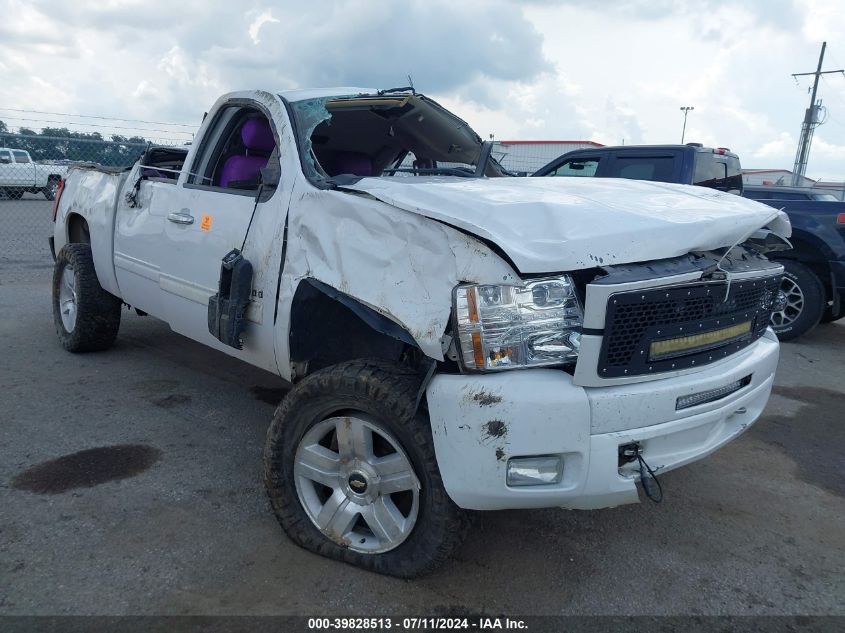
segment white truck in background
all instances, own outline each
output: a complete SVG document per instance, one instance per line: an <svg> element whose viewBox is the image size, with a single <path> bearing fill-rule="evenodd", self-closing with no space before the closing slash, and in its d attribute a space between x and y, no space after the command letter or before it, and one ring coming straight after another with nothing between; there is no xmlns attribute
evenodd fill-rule
<svg viewBox="0 0 845 633"><path fill-rule="evenodd" d="M0 147L0 193L4 193L7 198L14 200L20 199L24 193L42 193L48 201L54 200L59 182L67 173L67 166L61 165L50 165L40 164L33 161L28 151L19 149Z"/></svg>
<svg viewBox="0 0 845 633"><path fill-rule="evenodd" d="M73 167L55 204L53 310L58 339L71 352L105 350L117 337L123 303L167 322L174 331L287 379L293 384L270 424L264 454L265 483L274 511L289 538L314 552L379 572L410 578L428 571L452 554L465 533L467 510L557 507L588 509L637 502L639 481L652 499L659 496L655 475L704 457L749 428L767 404L778 360L778 341L768 327L783 269L761 253L784 247L791 228L783 212L716 190L670 184L598 179L509 178L490 155L491 147L455 115L413 90L334 89L274 93L258 90L225 94L214 104L190 149L151 148L128 170Z"/></svg>

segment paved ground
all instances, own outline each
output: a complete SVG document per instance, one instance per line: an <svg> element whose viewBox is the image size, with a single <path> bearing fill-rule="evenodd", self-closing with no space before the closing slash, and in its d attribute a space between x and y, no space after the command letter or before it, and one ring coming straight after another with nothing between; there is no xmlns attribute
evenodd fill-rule
<svg viewBox="0 0 845 633"><path fill-rule="evenodd" d="M49 261L22 248L0 263L0 614L421 614L478 612L540 614L845 614L845 372L845 324L824 325L800 342L784 345L777 389L764 418L743 437L706 460L663 476L666 502L590 512L548 511L483 513L460 554L435 575L413 582L372 575L307 553L288 542L272 516L260 482L261 449L267 423L286 386L278 379L173 334L160 322L126 313L115 349L81 357L62 352L55 339L49 305ZM114 452L95 454L101 486L73 489L58 458L87 449L134 445L116 457L133 475L116 481ZM17 234L38 234L50 205L32 199ZM8 235L0 232L0 252L13 252ZM20 475L37 464L46 464L33 476ZM0 201L0 218L11 214ZM43 249L43 235L32 242Z"/></svg>

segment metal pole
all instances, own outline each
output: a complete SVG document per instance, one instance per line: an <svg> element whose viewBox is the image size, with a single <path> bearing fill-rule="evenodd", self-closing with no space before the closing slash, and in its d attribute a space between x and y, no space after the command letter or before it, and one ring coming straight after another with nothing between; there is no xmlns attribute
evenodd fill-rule
<svg viewBox="0 0 845 633"><path fill-rule="evenodd" d="M840 73L845 77L845 70L841 69L826 71L821 71L827 42L823 42L816 72L800 73L792 73L793 77L813 75L814 79L810 103L805 113L794 166L792 185L799 185L806 171L814 129L819 125L818 114L820 107L816 100L818 85L820 76L825 74Z"/></svg>
<svg viewBox="0 0 845 633"><path fill-rule="evenodd" d="M806 168L808 160L809 149L812 137L817 90L827 42L823 42L820 54L817 70L814 74L814 80L809 107L806 110L793 172L792 185L799 186L806 172Z"/></svg>
<svg viewBox="0 0 845 633"><path fill-rule="evenodd" d="M686 122L687 122L687 116L689 111L694 110L694 107L688 106L683 106L679 109L684 112L684 120L683 124L681 140L681 144L685 143L684 142Z"/></svg>

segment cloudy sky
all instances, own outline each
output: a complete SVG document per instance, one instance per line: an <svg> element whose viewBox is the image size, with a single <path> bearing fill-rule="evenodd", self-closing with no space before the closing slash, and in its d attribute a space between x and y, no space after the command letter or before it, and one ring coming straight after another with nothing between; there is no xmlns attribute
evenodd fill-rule
<svg viewBox="0 0 845 633"><path fill-rule="evenodd" d="M270 1L158 0L0 0L0 118L13 128L23 125L37 129L54 121L146 128L148 138L178 137L192 128L35 114L31 111L105 116L195 125L220 92L245 88L278 89L337 85L404 86L410 73L418 90L434 97L466 119L483 136L493 133L497 139L587 139L616 144L679 142L683 117L679 106L691 105L686 140L737 150L746 168L791 168L812 78L792 79L791 73L815 70L821 41L829 41L825 69L845 68L845 3L841 0L632 0L576 1L436 0L391 2L358 0ZM807 175L845 180L845 76L826 75L818 93L827 109L827 121L816 132ZM130 131L103 127L98 131L124 133Z"/></svg>

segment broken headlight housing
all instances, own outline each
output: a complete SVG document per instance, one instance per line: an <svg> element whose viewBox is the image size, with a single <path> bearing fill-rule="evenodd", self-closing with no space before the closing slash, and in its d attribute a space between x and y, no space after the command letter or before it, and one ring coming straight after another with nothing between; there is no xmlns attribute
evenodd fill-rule
<svg viewBox="0 0 845 633"><path fill-rule="evenodd" d="M577 359L583 315L571 277L565 275L559 277L531 280L519 286L507 285L463 285L456 287L454 294L455 319L461 360L464 368L470 370L493 370L558 365L573 362Z"/></svg>

